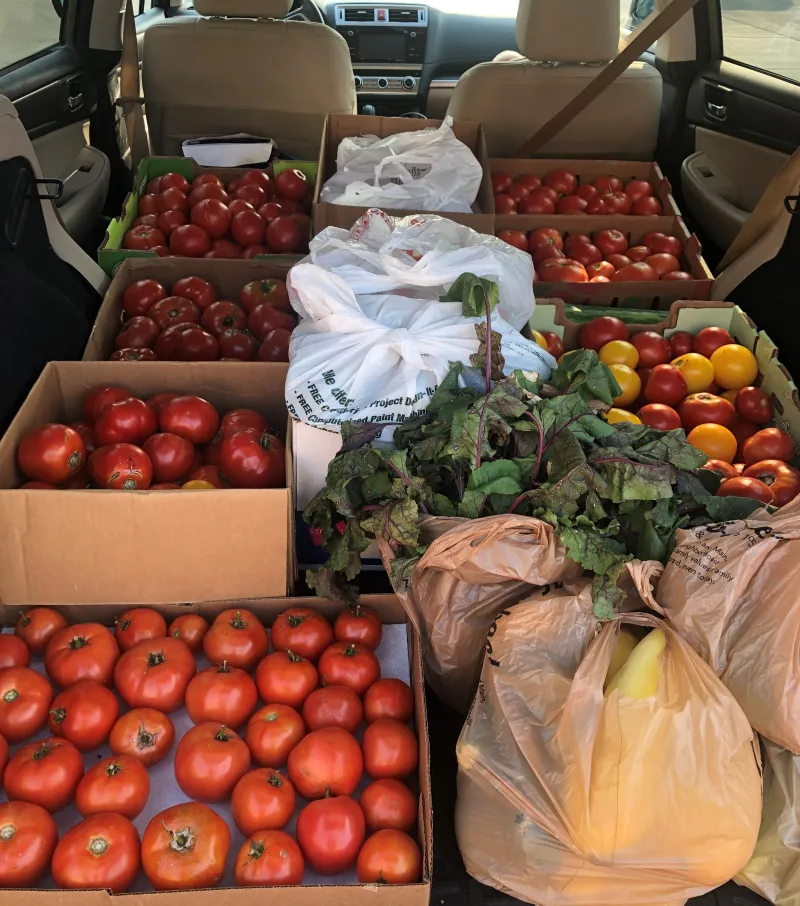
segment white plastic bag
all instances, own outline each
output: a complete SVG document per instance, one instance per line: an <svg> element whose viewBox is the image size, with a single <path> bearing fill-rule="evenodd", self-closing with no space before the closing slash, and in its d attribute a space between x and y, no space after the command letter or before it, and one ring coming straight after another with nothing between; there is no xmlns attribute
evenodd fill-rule
<svg viewBox="0 0 800 906"><path fill-rule="evenodd" d="M396 219L382 211L373 209L366 212L349 231L332 227L326 228L314 237L310 245L310 261L341 277L355 294L398 293L420 299L436 300L445 293L459 276L467 272L497 282L499 290L499 314L511 326L520 329L529 321L534 309L532 257L494 236L481 234L469 227L435 215L421 215Z"/></svg>
<svg viewBox="0 0 800 906"><path fill-rule="evenodd" d="M461 303L411 298L397 294L363 295L358 298L342 278L308 262L294 266L287 280L293 305L303 318L291 337L289 370L286 382L286 406L293 417L312 425L336 431L345 420L396 424L421 413L454 361L467 362L480 347L474 326L486 318L464 318ZM492 329L501 335L506 374L516 369L538 372L545 379L556 365L555 359L535 343L524 338L495 312L491 320ZM389 439L393 431L387 430L383 439Z"/></svg>
<svg viewBox="0 0 800 906"><path fill-rule="evenodd" d="M399 133L380 139L374 136L346 138L340 143L337 154L337 172L325 183L319 199L324 202L363 207L379 206L384 208L429 211L445 211L470 213L481 183L483 173L481 165L471 150L455 136L452 130L452 118L447 117L439 128Z"/></svg>

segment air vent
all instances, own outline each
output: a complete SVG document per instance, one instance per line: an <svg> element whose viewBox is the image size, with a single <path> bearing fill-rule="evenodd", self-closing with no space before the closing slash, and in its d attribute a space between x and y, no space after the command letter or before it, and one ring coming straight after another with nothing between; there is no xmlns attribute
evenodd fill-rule
<svg viewBox="0 0 800 906"><path fill-rule="evenodd" d="M373 8L344 7L344 22L373 22L375 17L375 12Z"/></svg>
<svg viewBox="0 0 800 906"><path fill-rule="evenodd" d="M420 10L417 8L389 8L388 13L388 22L397 23L418 24L420 20Z"/></svg>

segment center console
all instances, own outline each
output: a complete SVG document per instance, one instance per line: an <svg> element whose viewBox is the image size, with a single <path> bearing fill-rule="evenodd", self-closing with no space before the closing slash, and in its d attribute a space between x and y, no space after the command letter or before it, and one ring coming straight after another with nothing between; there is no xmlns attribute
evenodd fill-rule
<svg viewBox="0 0 800 906"><path fill-rule="evenodd" d="M418 110L421 101L420 94L422 66L424 62L428 23L428 7L413 5L396 5L388 6L343 3L334 5L334 27L347 41L354 72L359 109L365 104L373 105L378 113L394 114Z"/></svg>

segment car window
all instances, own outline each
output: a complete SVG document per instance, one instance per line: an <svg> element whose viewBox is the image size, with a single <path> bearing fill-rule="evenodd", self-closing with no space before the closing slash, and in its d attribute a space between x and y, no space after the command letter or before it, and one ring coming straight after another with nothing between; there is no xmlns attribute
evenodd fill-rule
<svg viewBox="0 0 800 906"><path fill-rule="evenodd" d="M61 20L51 0L0 0L0 71L59 43L61 28Z"/></svg>
<svg viewBox="0 0 800 906"><path fill-rule="evenodd" d="M723 53L726 58L800 83L800 0L721 0L721 15L723 38Z"/></svg>

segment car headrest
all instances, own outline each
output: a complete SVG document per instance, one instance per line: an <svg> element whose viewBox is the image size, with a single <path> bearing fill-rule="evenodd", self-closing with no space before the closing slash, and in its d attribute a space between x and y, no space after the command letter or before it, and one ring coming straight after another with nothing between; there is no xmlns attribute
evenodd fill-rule
<svg viewBox="0 0 800 906"><path fill-rule="evenodd" d="M515 35L519 50L530 60L570 63L587 63L610 60L617 56L620 38L620 0L520 0L517 14Z"/></svg>
<svg viewBox="0 0 800 906"><path fill-rule="evenodd" d="M194 5L195 11L202 16L237 18L284 18L292 7L292 0L195 0Z"/></svg>

